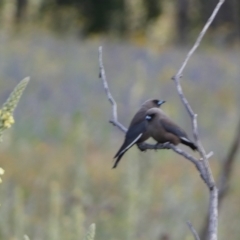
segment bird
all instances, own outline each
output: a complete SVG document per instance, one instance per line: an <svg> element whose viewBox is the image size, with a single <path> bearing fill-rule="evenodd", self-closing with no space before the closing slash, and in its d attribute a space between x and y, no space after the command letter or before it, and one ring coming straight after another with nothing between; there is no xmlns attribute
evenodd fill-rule
<svg viewBox="0 0 240 240"><path fill-rule="evenodd" d="M124 141L122 145L114 157L114 160L116 157L116 160L112 168L116 168L120 160L127 150L131 148L134 144L139 143L141 143L145 141L150 137L148 133L146 131L146 119L145 121L146 112L150 109L154 107L156 108L161 106L166 101L162 100L154 99L149 99L143 103L141 107L138 111L134 116L130 123L129 127L126 133Z"/></svg>
<svg viewBox="0 0 240 240"><path fill-rule="evenodd" d="M159 143L166 143L168 142L177 145L181 143L189 147L193 150L197 150L197 146L189 139L185 131L176 124L160 109L154 107L154 108L149 109L146 113L146 117L145 118L147 123L146 128L149 135Z"/></svg>

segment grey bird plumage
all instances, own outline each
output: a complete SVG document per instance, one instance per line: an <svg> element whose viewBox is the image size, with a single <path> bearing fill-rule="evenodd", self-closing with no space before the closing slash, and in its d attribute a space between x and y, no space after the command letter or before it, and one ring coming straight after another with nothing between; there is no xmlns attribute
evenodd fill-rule
<svg viewBox="0 0 240 240"><path fill-rule="evenodd" d="M185 131L172 121L161 109L155 108L150 108L146 113L146 117L145 117L147 124L146 128L149 135L153 138L159 143L164 143L169 142L177 146L180 142L181 143L189 147L193 150L197 150L197 146L189 139Z"/></svg>
<svg viewBox="0 0 240 240"><path fill-rule="evenodd" d="M116 168L120 160L127 150L133 146L134 144L143 142L147 140L150 136L149 135L146 131L146 123L145 119L146 113L149 109L154 108L160 107L166 101L155 99L150 99L143 103L141 107L137 113L136 113L131 121L127 132L125 136L125 139L122 145L114 157L116 160L114 164L113 168Z"/></svg>

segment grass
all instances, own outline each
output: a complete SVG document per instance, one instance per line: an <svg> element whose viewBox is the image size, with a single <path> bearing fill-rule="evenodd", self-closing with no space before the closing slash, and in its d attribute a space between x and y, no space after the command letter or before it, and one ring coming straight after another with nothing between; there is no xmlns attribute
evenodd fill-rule
<svg viewBox="0 0 240 240"><path fill-rule="evenodd" d="M186 226L186 220L191 221L196 228L200 228L206 212L208 200L206 190L193 166L180 157L167 150L142 153L135 148L131 149L124 157L116 170L112 170L112 158L123 140L123 135L108 123L111 114L111 110L98 77L98 46L103 45L103 56L110 88L118 104L120 122L127 126L133 113L144 100L151 97L159 97L167 101L164 110L189 133L192 139L190 122L178 98L174 85L170 80L186 53L185 50L172 47L153 52L148 48L139 48L124 42L110 42L104 39L81 42L70 38L60 38L45 32L33 31L12 37L2 32L0 49L2 60L0 66L0 101L4 102L18 81L25 76L30 75L31 81L16 111L15 117L17 120L13 128L6 132L1 146L1 156L0 165L5 171L0 189L0 238L5 239L22 239L25 234L32 240L45 239L84 239L92 222L97 226L96 239L159 239L167 235L171 239L190 239L191 235ZM213 150L215 154L211 161L215 177L233 136L239 115L239 49L224 49L218 50L209 48L199 50L187 68L182 81L184 89L194 109L199 115L200 133L207 150ZM239 239L239 205L237 200L240 195L238 180L239 168L237 161L231 184L231 190L224 204L220 218L220 240L225 239L231 233L232 239Z"/></svg>

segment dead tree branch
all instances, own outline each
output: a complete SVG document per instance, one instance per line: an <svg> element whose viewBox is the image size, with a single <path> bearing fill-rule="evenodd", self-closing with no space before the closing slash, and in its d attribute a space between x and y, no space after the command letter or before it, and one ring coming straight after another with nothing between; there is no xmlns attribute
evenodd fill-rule
<svg viewBox="0 0 240 240"><path fill-rule="evenodd" d="M121 131L126 132L127 132L127 129L118 121L117 110L117 106L116 102L113 97L109 89L108 84L106 77L105 71L102 58L102 47L99 47L99 66L100 70L99 73L99 78L101 78L103 83L104 88L109 101L111 103L112 107L112 120L110 120L110 124L111 123L115 126L119 128Z"/></svg>
<svg viewBox="0 0 240 240"><path fill-rule="evenodd" d="M112 106L113 115L113 119L108 122L112 123L115 126L119 128L122 132L126 133L127 129L118 121L117 114L117 105L115 100L110 92L107 81L102 57L102 48L100 45L99 50L99 72L100 70L99 76L102 80L106 94ZM156 145L147 143L142 143L138 145L141 150L154 149L154 150L159 149L171 149L178 154L184 157L195 165L198 170L199 170L200 174L204 181L207 181L207 179L204 179L205 174L204 173L204 169L201 161L200 161L192 156L186 152L178 148L172 144L160 144Z"/></svg>
<svg viewBox="0 0 240 240"><path fill-rule="evenodd" d="M190 116L192 121L192 125L194 137L200 154L202 158L203 165L205 169L204 174L205 174L203 178L208 180L204 182L206 183L210 191L210 197L208 215L208 233L207 235L209 240L217 240L218 220L218 190L216 186L208 160L206 154L206 152L199 138L198 128L197 121L197 114L195 114L185 96L182 90L180 83L180 79L182 75L183 71L187 64L190 58L198 47L202 39L215 17L221 6L224 2L224 0L220 0L214 10L212 14L203 28L191 50L188 53L182 65L176 75L172 78L176 85L177 90L181 100Z"/></svg>
<svg viewBox="0 0 240 240"><path fill-rule="evenodd" d="M224 1L225 0L220 0L207 22L200 33L195 43L187 55L176 75L172 78L174 81L180 98L192 120L192 125L194 138L198 148L201 157L202 158L198 160L192 156L180 149L176 147L171 144L166 145L166 144L153 145L145 143L141 144L140 147L145 150L148 149L157 149L170 148L178 154L182 156L194 164L199 172L203 180L207 186L210 192L209 208L208 213L208 240L217 240L218 216L218 190L215 183L208 160L212 153L207 155L205 150L200 140L198 130L197 120L197 116L192 109L184 94L180 83L180 79L185 68L190 58L198 47L202 39ZM100 72L99 77L102 79L105 91L110 102L112 104L113 118L110 122L124 132L128 131L122 124L118 122L117 115L117 105L110 92L107 82L105 72L103 65L102 54L102 47L99 47L99 62Z"/></svg>

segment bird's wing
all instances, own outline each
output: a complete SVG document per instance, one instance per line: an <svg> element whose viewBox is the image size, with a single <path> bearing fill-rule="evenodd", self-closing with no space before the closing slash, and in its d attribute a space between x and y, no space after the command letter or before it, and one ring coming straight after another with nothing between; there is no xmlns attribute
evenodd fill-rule
<svg viewBox="0 0 240 240"><path fill-rule="evenodd" d="M143 121L138 124L130 127L127 132L125 138L123 145L121 147L114 157L115 158L116 158L124 153L138 141L141 137L143 133L146 129L145 122Z"/></svg>
<svg viewBox="0 0 240 240"><path fill-rule="evenodd" d="M163 119L165 118L161 119L160 118L160 122L163 127L166 131L171 133L175 135L184 140L189 141L189 140L184 130L183 130L173 122L168 119Z"/></svg>
<svg viewBox="0 0 240 240"><path fill-rule="evenodd" d="M198 149L196 145L190 140L189 139L187 135L184 130L183 130L173 122L168 119L161 119L160 122L165 130L179 137L182 143L188 146L194 150L196 150Z"/></svg>
<svg viewBox="0 0 240 240"><path fill-rule="evenodd" d="M131 121L129 127L129 129L135 125L141 124L145 119L145 112L147 111L143 110L139 110L134 116Z"/></svg>

